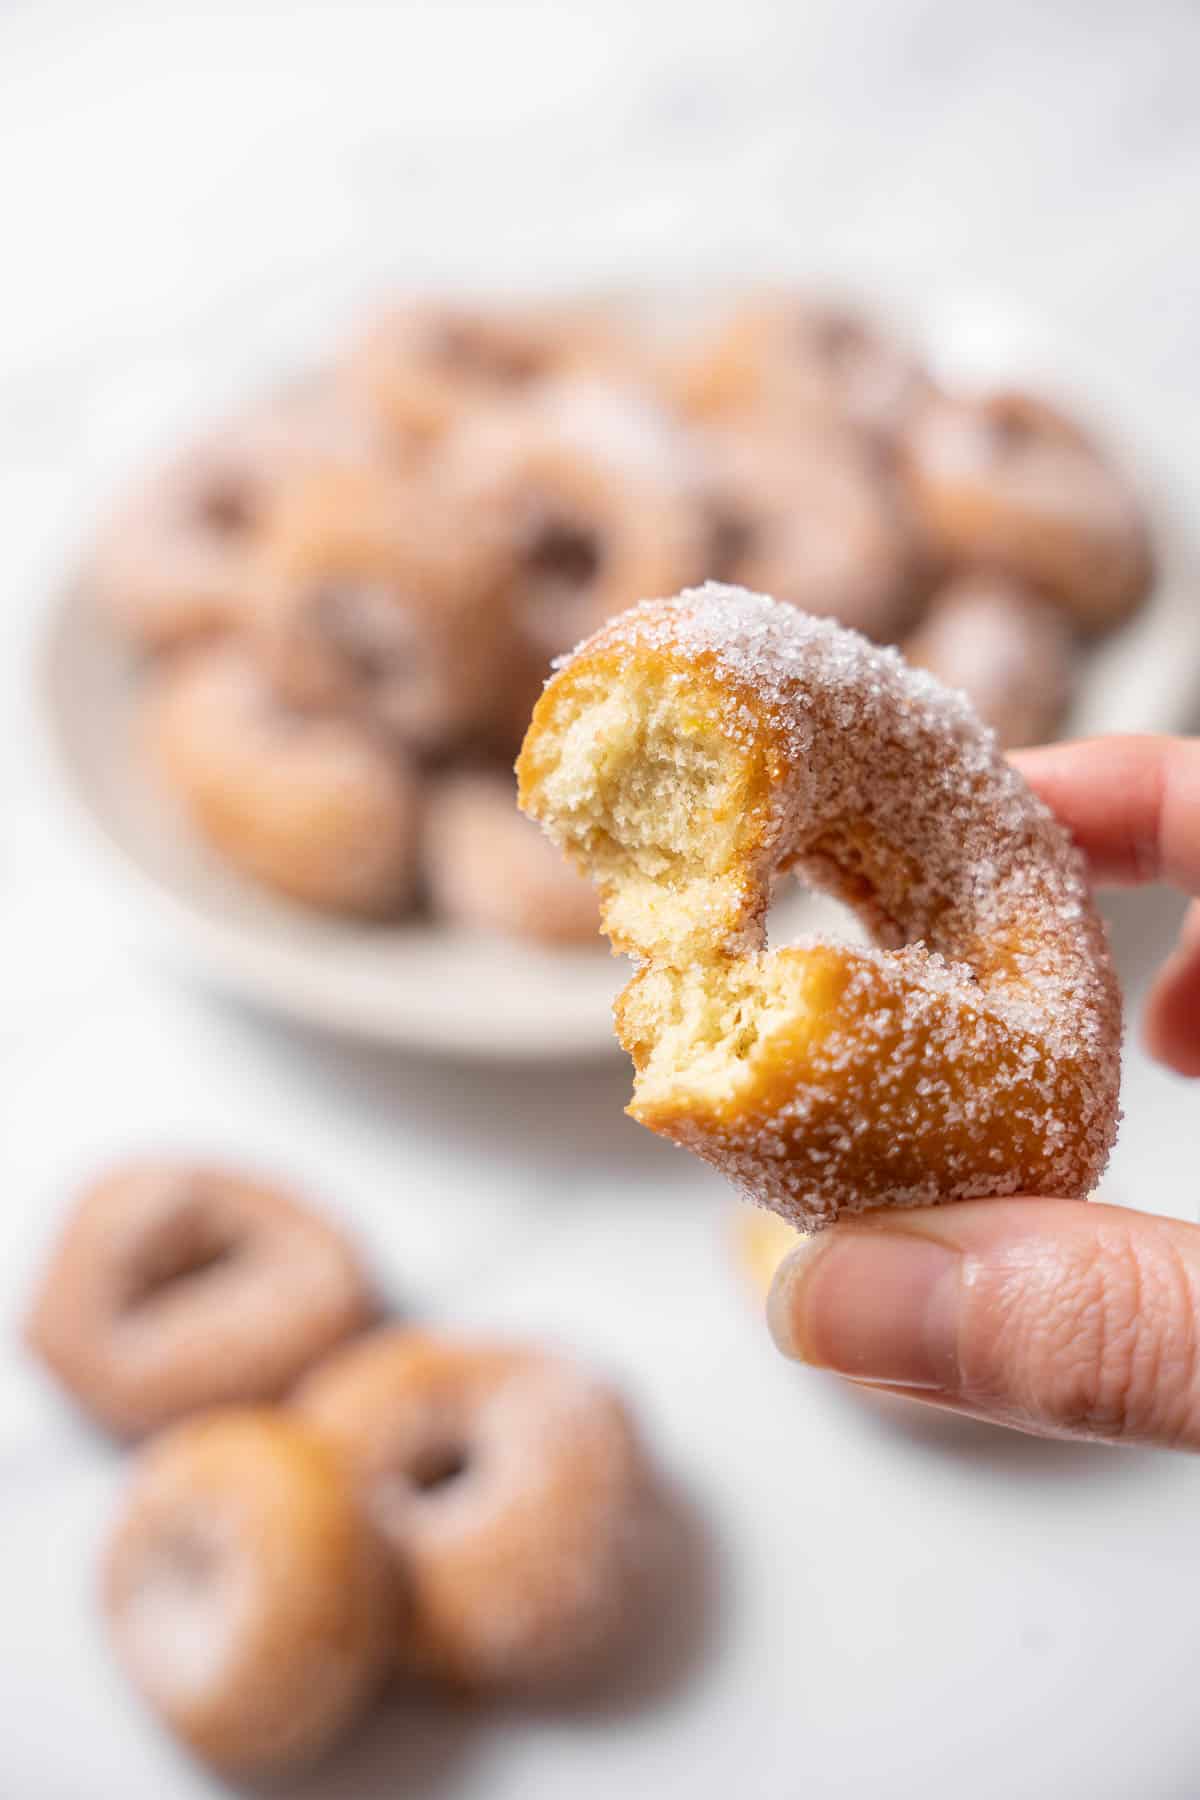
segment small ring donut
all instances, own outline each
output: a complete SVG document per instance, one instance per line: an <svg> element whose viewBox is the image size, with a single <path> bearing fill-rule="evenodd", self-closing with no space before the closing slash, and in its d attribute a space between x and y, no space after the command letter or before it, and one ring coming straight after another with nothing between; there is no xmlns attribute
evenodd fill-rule
<svg viewBox="0 0 1200 1800"><path fill-rule="evenodd" d="M346 1728L365 1703L384 1669L388 1609L386 1558L361 1516L339 1455L301 1422L277 1411L234 1410L185 1422L142 1451L108 1546L103 1577L104 1608L110 1637L122 1667L163 1722L194 1754L220 1767L247 1772L312 1758Z"/></svg>
<svg viewBox="0 0 1200 1800"><path fill-rule="evenodd" d="M850 434L795 435L757 429L749 433L711 433L707 441L708 463L704 485L711 529L708 577L769 592L817 616L831 617L880 641L894 641L907 618L914 567L912 538L888 488L888 478Z"/></svg>
<svg viewBox="0 0 1200 1800"><path fill-rule="evenodd" d="M702 569L704 548L701 513L684 481L650 479L645 465L630 455L602 449L594 433L589 442L532 416L486 418L456 440L448 481L454 482L466 513L488 522L491 539L502 544L508 583L508 607L516 627L543 676L551 657L564 651L642 594L672 591Z"/></svg>
<svg viewBox="0 0 1200 1800"><path fill-rule="evenodd" d="M352 341L345 358L344 373L350 395L384 417L401 441L435 442L476 409L526 398L539 383L554 374L619 358L619 338L614 322L593 309L505 308L427 300L393 306L378 316Z"/></svg>
<svg viewBox="0 0 1200 1800"><path fill-rule="evenodd" d="M1041 399L1014 391L996 391L974 400L935 397L916 415L903 443L901 465L916 516L935 550L950 561L989 567L1033 586L1061 604L1083 628L1100 630L1116 625L1135 611L1145 598L1154 575L1149 537L1136 495L1124 477L1079 427Z"/></svg>
<svg viewBox="0 0 1200 1800"><path fill-rule="evenodd" d="M302 1414L342 1449L355 1473L367 1513L397 1560L409 1604L399 1617L395 1651L402 1666L471 1687L520 1687L576 1681L603 1662L623 1636L646 1564L653 1510L647 1473L630 1417L617 1394L560 1357L513 1345L469 1344L393 1328L375 1333L312 1372L295 1399Z"/></svg>
<svg viewBox="0 0 1200 1800"><path fill-rule="evenodd" d="M317 457L369 455L373 441L367 428L336 402L324 381L308 381L276 395L169 461L121 500L98 535L87 562L86 580L95 600L125 637L143 651L156 654L250 624L257 592L259 547L279 494L306 464Z"/></svg>
<svg viewBox="0 0 1200 1800"><path fill-rule="evenodd" d="M597 942L600 928L599 908L593 888L518 811L512 776L490 770L461 770L432 785L427 803L422 862L425 881L435 914L449 924L475 930L488 930L549 944Z"/></svg>
<svg viewBox="0 0 1200 1800"><path fill-rule="evenodd" d="M27 1324L27 1341L81 1406L117 1435L139 1436L204 1406L275 1399L314 1361L368 1322L374 1310L367 1282L349 1245L339 1232L278 1189L228 1171L183 1163L150 1162L117 1169L85 1189L62 1233L43 1275Z"/></svg>
<svg viewBox="0 0 1200 1800"><path fill-rule="evenodd" d="M1069 703L1076 655L1070 631L1059 609L1004 577L979 574L959 577L935 594L926 617L902 647L911 665L927 670L946 686L963 692L982 721L996 731L1001 747L1012 748L1041 742L1054 734Z"/></svg>
<svg viewBox="0 0 1200 1800"><path fill-rule="evenodd" d="M789 423L842 421L888 448L930 384L917 359L901 342L851 308L799 295L756 295L742 302L714 329L686 348L668 379L685 410L696 417L717 419L765 413Z"/></svg>
<svg viewBox="0 0 1200 1800"><path fill-rule="evenodd" d="M367 728L350 719L302 713L280 702L251 658L235 644L199 648L158 673L147 698L146 733L150 755L204 837L239 871L294 900L323 911L382 918L402 911L412 894L420 806L418 779L401 755L376 740Z"/></svg>
<svg viewBox="0 0 1200 1800"><path fill-rule="evenodd" d="M265 549L261 611L263 656L284 698L299 706L337 709L369 721L394 740L420 753L437 753L459 742L510 729L514 710L527 717L540 683L540 671L519 666L515 634L505 605L502 558L492 540L426 481L397 482L377 472L341 470L294 485L278 509L274 530Z"/></svg>
<svg viewBox="0 0 1200 1800"><path fill-rule="evenodd" d="M762 597L712 585L633 609L569 658L542 693L518 765L521 802L598 882L605 928L616 946L646 961L617 1002L618 1035L636 1063L632 1116L698 1154L803 1229L848 1211L1019 1191L1082 1196L1096 1184L1116 1133L1121 1005L1104 935L1070 839L1011 767L961 698L857 635ZM769 953L764 919L774 877L792 868L858 912L880 949L813 939Z"/></svg>

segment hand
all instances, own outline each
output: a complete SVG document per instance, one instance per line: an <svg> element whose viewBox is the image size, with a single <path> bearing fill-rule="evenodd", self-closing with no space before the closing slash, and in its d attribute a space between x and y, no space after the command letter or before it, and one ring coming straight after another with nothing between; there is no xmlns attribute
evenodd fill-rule
<svg viewBox="0 0 1200 1800"><path fill-rule="evenodd" d="M783 1354L921 1400L1038 1434L1200 1449L1200 1227L1076 1200L1016 1198L866 1215L821 1232L788 1257L776 1274L767 1311L773 1335ZM1029 752L1016 759L1032 785L1071 829L1099 882L1166 882L1200 897L1200 740L1144 737L1104 739ZM1152 1054L1183 1075L1200 1076L1200 900L1193 898L1177 947L1157 976L1143 1022Z"/></svg>

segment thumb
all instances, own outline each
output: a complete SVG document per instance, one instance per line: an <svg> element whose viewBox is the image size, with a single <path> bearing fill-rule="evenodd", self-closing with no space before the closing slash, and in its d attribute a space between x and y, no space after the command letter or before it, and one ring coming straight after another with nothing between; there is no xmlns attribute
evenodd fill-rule
<svg viewBox="0 0 1200 1800"><path fill-rule="evenodd" d="M1102 1205L1068 1200L981 1200L903 1213L880 1213L829 1228L795 1250L777 1271L769 1302L770 1328L781 1351L797 1360L1034 1433L1200 1449L1200 1227Z"/></svg>

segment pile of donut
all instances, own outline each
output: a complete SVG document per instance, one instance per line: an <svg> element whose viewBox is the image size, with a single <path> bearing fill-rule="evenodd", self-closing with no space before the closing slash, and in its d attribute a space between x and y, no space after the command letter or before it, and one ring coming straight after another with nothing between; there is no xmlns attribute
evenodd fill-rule
<svg viewBox="0 0 1200 1800"><path fill-rule="evenodd" d="M755 291L691 311L582 304L470 304L419 299L391 306L336 352L326 367L265 398L181 451L122 500L93 540L84 576L98 606L148 664L145 744L152 763L200 832L236 869L295 901L332 913L390 919L422 905L447 923L563 942L597 937L593 892L514 809L510 766L551 660L633 602L713 578L761 590L892 645L969 697L1006 746L1051 736L1069 698L1081 649L1134 614L1152 583L1151 543L1135 490L1103 446L1049 403L1020 392L949 393L906 345L868 318L798 293Z"/></svg>
<svg viewBox="0 0 1200 1800"><path fill-rule="evenodd" d="M28 1341L57 1380L95 1421L124 1440L145 1439L106 1550L102 1586L107 1627L119 1661L151 1707L192 1753L226 1770L262 1770L317 1755L357 1718L390 1674L449 1684L461 1692L558 1690L609 1669L645 1618L662 1564L662 1494L626 1405L612 1388L563 1355L509 1341L475 1340L379 1321L380 1309L360 1261L342 1233L277 1186L225 1169L156 1160L113 1170L84 1191L49 1258L27 1322Z"/></svg>

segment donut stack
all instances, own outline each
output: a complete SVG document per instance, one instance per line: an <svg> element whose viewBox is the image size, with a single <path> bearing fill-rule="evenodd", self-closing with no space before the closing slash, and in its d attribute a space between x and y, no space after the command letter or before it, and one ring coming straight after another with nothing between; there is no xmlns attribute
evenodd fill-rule
<svg viewBox="0 0 1200 1800"><path fill-rule="evenodd" d="M152 471L97 532L85 569L95 602L145 663L145 752L200 834L245 876L310 909L390 919L423 907L447 923L557 942L597 938L593 896L515 812L510 766L552 659L632 603L711 578L753 587L892 644L969 696L1006 745L1051 735L1068 701L1081 650L1137 610L1153 577L1148 535L1134 491L1103 448L1058 410L1026 393L948 394L908 347L862 315L793 293L750 293L718 307L683 309L411 302L390 306L336 351L327 367L248 407Z"/></svg>
<svg viewBox="0 0 1200 1800"><path fill-rule="evenodd" d="M559 1691L605 1675L640 1626L661 1578L665 1515L639 1432L620 1394L569 1357L543 1348L380 1323L371 1284L346 1237L284 1189L226 1168L162 1160L120 1167L85 1189L48 1261L27 1323L27 1341L75 1403L122 1440L144 1440L103 1560L102 1599L111 1643L126 1673L167 1727L198 1757L228 1771L262 1771L314 1757L351 1724L389 1676L446 1683L463 1694Z"/></svg>

